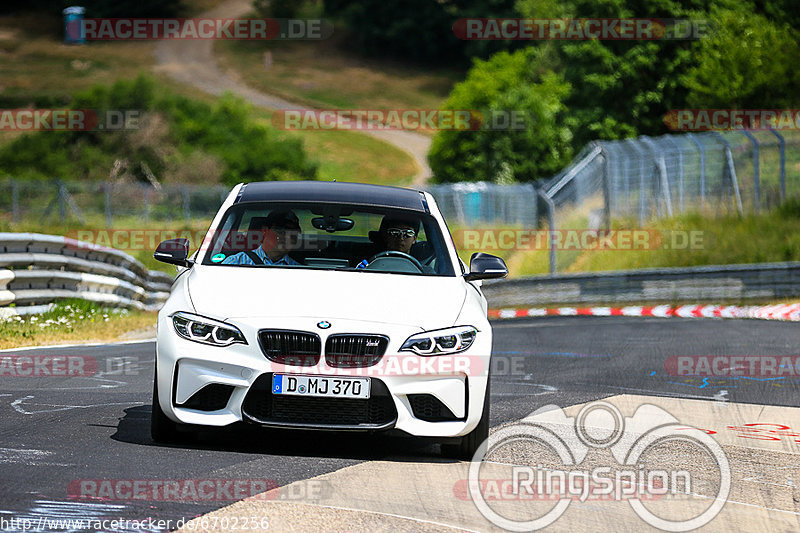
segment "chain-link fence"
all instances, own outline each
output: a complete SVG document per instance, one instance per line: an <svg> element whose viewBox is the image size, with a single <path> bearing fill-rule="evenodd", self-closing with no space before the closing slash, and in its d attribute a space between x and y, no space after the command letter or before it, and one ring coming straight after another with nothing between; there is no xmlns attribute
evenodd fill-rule
<svg viewBox="0 0 800 533"><path fill-rule="evenodd" d="M147 223L160 221L187 224L202 222L206 224L214 216L230 190L226 185L164 185L156 189L148 184L128 183L7 180L0 180L0 217L7 222L15 224L30 222L49 224L73 223L96 225L101 223L109 229L122 223L129 224L134 219ZM531 185L504 186L484 183L467 183L428 187L448 221L461 225L489 223L535 227L537 220L536 189Z"/></svg>
<svg viewBox="0 0 800 533"><path fill-rule="evenodd" d="M592 198L599 199L607 223L611 217L635 217L641 223L653 218L669 216L689 210L716 212L756 213L778 205L787 197L800 194L800 135L768 131L715 132L664 136L653 138L645 136L621 141L596 141L587 145L570 166L547 182L542 190L555 206L555 218L569 208L578 206Z"/></svg>
<svg viewBox="0 0 800 533"><path fill-rule="evenodd" d="M745 214L758 213L781 204L786 198L800 195L800 132L780 132L769 130L724 132L691 133L653 138L647 136L619 141L596 141L588 144L567 168L545 183L539 192L550 229L583 222L592 229L610 228L611 218L634 218L642 227L650 219L672 216L687 211L697 211L712 215L732 213ZM555 273L556 255L554 239L550 241L550 273Z"/></svg>
<svg viewBox="0 0 800 533"><path fill-rule="evenodd" d="M7 179L0 181L0 211L8 222L15 224L27 222L52 223L78 222L83 224L90 220L94 225L101 216L106 226L111 227L120 219L128 220L132 218L144 221L182 221L188 223L198 219L206 221L214 215L231 188L224 186L171 185L155 188L150 185L133 183L77 182L51 181L28 181Z"/></svg>
<svg viewBox="0 0 800 533"><path fill-rule="evenodd" d="M537 193L533 184L503 185L481 182L470 182L431 186L426 188L434 197L445 219L461 225L477 225L487 223L526 227L536 227L538 214L537 207Z"/></svg>
<svg viewBox="0 0 800 533"><path fill-rule="evenodd" d="M652 218L669 216L689 210L699 210L711 213L755 213L779 205L785 198L800 195L800 132L780 133L773 131L717 132L649 137L619 141L596 141L587 145L567 168L537 190L532 184L504 185L479 182L428 186L446 218L459 226L487 224L538 228L540 215L546 215L549 228L561 228L576 211L581 212L589 227L608 226L613 217L636 218L641 225ZM155 189L150 184L5 180L0 181L0 220L15 223L29 221L62 223L68 220L82 222L88 218L96 225L99 216L106 227L113 227L119 219L186 223L207 222L216 212L230 189L222 185L165 185Z"/></svg>

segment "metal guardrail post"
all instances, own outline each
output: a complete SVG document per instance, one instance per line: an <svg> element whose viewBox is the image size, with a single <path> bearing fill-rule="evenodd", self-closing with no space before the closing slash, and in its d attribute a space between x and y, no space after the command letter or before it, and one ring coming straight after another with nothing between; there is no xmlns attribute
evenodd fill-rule
<svg viewBox="0 0 800 533"><path fill-rule="evenodd" d="M142 184L141 187L143 203L143 217L145 222L149 222L150 214L149 187L146 185Z"/></svg>
<svg viewBox="0 0 800 533"><path fill-rule="evenodd" d="M679 169L679 208L682 213L684 210L684 174L683 151L673 137L669 135L665 135L664 138L670 142L675 148L677 153Z"/></svg>
<svg viewBox="0 0 800 533"><path fill-rule="evenodd" d="M111 229L113 222L111 207L111 184L107 182L103 183L104 195L104 211L106 227Z"/></svg>
<svg viewBox="0 0 800 533"><path fill-rule="evenodd" d="M604 205L603 224L605 227L606 231L610 231L611 217L611 198L610 175L609 166L610 168L610 159L607 151L603 143L599 143L601 147L601 154L604 160L603 167L603 187Z"/></svg>
<svg viewBox="0 0 800 533"><path fill-rule="evenodd" d="M562 176L558 183L557 183L546 192L551 199L554 196L581 171L601 152L601 148L599 146L595 146L587 155L566 174Z"/></svg>
<svg viewBox="0 0 800 533"><path fill-rule="evenodd" d="M640 191L639 212L639 223L640 227L644 225L646 212L644 191L645 185L645 176L644 157L643 152L635 139L628 139L624 142L628 142L640 158L640 183L639 187Z"/></svg>
<svg viewBox="0 0 800 533"><path fill-rule="evenodd" d="M730 143L717 131L712 131L712 132L724 146L725 150L726 162L728 168L732 186L736 200L739 214L743 216L743 208L740 191L734 165Z"/></svg>
<svg viewBox="0 0 800 533"><path fill-rule="evenodd" d="M654 160L659 171L662 193L664 197L667 210L667 215L671 217L673 213L670 188L669 187L669 181L664 158L662 153L658 153L657 147L652 139L646 136L640 136L639 140L647 145L652 151Z"/></svg>
<svg viewBox="0 0 800 533"><path fill-rule="evenodd" d="M785 170L785 140L783 136L773 129L768 129L772 134L777 137L779 141L780 159L780 167L779 171L780 185L780 202L783 203L786 197Z"/></svg>
<svg viewBox="0 0 800 533"><path fill-rule="evenodd" d="M753 154L754 176L754 207L755 213L758 214L760 210L760 192L759 159L759 144L756 138L747 130L742 130L742 133L753 143Z"/></svg>
<svg viewBox="0 0 800 533"><path fill-rule="evenodd" d="M186 186L182 186L181 188L184 217L187 224L191 224L190 198L189 197L188 189Z"/></svg>
<svg viewBox="0 0 800 533"><path fill-rule="evenodd" d="M542 189L538 189L537 193L543 200L547 206L548 229L549 245L549 257L550 275L556 275L556 258L555 215L555 205L553 201Z"/></svg>
<svg viewBox="0 0 800 533"><path fill-rule="evenodd" d="M57 187L58 202L59 220L61 223L65 222L66 214L66 191L64 186L62 182L58 180Z"/></svg>
<svg viewBox="0 0 800 533"><path fill-rule="evenodd" d="M16 225L19 221L20 216L19 209L19 187L17 181L12 179L10 180L11 192L12 214L12 222Z"/></svg>
<svg viewBox="0 0 800 533"><path fill-rule="evenodd" d="M694 142L698 149L700 154L700 185L701 203L701 207L705 207L706 184L705 161L705 150L701 143L697 139L694 134L688 133L687 135L690 140Z"/></svg>

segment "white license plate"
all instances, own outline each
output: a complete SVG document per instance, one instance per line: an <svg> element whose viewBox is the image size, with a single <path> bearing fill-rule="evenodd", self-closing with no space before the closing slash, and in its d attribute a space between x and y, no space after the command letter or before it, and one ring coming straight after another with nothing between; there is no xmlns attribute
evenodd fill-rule
<svg viewBox="0 0 800 533"><path fill-rule="evenodd" d="M273 374L272 393L277 394L306 396L351 398L368 399L370 395L370 378L351 378L316 376L289 374L291 375Z"/></svg>

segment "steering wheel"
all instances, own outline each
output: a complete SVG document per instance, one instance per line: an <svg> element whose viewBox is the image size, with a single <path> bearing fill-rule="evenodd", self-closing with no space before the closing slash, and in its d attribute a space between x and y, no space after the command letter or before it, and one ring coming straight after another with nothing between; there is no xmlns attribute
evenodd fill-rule
<svg viewBox="0 0 800 533"><path fill-rule="evenodd" d="M369 259L368 262L370 264L375 260L384 257L396 257L408 260L420 271L418 272L424 272L424 269L421 263L415 258L409 254L399 251L393 250L389 250L376 254Z"/></svg>

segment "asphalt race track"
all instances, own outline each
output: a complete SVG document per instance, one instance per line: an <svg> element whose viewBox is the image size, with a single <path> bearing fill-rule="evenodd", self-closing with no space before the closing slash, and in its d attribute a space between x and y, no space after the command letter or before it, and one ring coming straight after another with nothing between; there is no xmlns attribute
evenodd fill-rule
<svg viewBox="0 0 800 533"><path fill-rule="evenodd" d="M398 439L300 432L291 434L246 428L209 433L184 446L157 446L149 438L154 342L132 344L0 352L0 357L9 355L90 356L97 361L97 372L87 377L44 377L0 375L0 529L7 531L33 530L44 531L80 530L53 523L57 519L171 520L172 525L233 504L236 498L193 499L75 498L76 486L88 480L271 480L268 488L294 486L301 492L278 492L270 511L270 530L282 530L287 526L273 517L297 516L294 526L299 532L315 527L315 511L324 517L321 528L331 530L393 529L398 530L489 530L497 527L473 517L472 503L455 497L449 481L437 486L438 473L465 466L439 457L437 445ZM620 405L660 401L682 423L711 423L735 469L730 503L709 530L754 529L790 531L800 529L800 434L800 408L800 377L790 369L778 376L709 376L675 375L675 356L798 356L800 343L800 329L793 323L747 320L560 317L496 321L490 423L494 427L520 420L544 405L572 406L606 398L622 398ZM602 504L586 502L551 526L556 530L616 529ZM782 430L758 438L726 427L758 423ZM384 484L369 495L361 494L367 481ZM645 526L634 514L615 523ZM457 516L446 510L451 500L465 507ZM314 498L306 481L312 478L319 480ZM411 485L391 481L402 474ZM207 525L202 530L223 530ZM116 530L148 530L120 527Z"/></svg>

